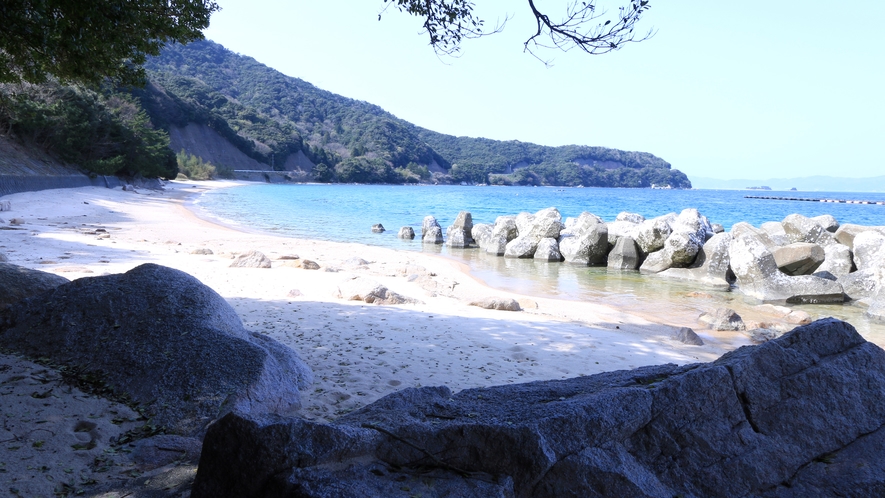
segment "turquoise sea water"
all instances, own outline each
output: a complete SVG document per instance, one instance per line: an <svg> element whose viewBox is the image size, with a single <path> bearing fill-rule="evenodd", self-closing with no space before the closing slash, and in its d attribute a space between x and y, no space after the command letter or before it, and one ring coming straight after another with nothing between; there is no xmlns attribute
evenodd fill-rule
<svg viewBox="0 0 885 498"><path fill-rule="evenodd" d="M686 300L683 295L693 290L703 290L689 284L642 276L634 272L609 272L605 269L507 259L488 255L476 249L458 250L396 238L400 226L411 226L419 233L423 216L434 215L444 230L462 210L471 212L474 223L493 223L497 216L556 207L565 218L589 211L610 222L622 211L638 212L647 218L695 207L713 223L720 223L728 230L735 223L745 221L757 226L767 221L779 221L793 212L809 216L831 214L841 223L868 225L885 225L885 205L872 205L751 199L744 196L770 196L861 200L885 202L885 193L851 193L712 190L674 190L520 187L350 185L303 184L293 185L256 184L208 191L195 202L195 207L202 215L242 229L255 230L283 236L369 244L397 249L433 252L465 262L472 268L473 274L492 286L526 294L572 299L591 299L641 312L660 314L663 308L674 322L690 320L712 306L727 305L736 309L753 304L734 292L710 292L712 299ZM880 334L885 343L885 329L862 318L862 309L854 306L803 307L815 316L831 315L847 319L863 332ZM388 230L382 234L371 233L370 227L378 222Z"/></svg>

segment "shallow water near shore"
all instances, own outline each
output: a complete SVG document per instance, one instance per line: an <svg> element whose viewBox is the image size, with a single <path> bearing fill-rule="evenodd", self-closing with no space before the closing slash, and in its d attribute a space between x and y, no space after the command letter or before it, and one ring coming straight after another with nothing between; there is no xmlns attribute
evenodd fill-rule
<svg viewBox="0 0 885 498"><path fill-rule="evenodd" d="M552 206L560 210L564 218L588 211L610 222L622 211L636 212L648 218L692 207L727 229L741 220L757 226L767 221L778 221L795 212L809 217L830 213L841 223L885 226L885 206L881 205L747 199L747 195L885 201L885 193L767 192L724 190L678 190L516 187L331 185L279 185L259 184L207 191L193 203L199 214L239 229L259 231L282 236L368 244L401 250L433 252L469 265L473 276L496 288L527 295L573 300L590 300L637 313L655 321L680 326L695 326L698 314L726 305L744 316L753 314L752 306L761 304L736 292L710 290L693 284L630 272L611 272L604 268L589 268L577 265L520 260L491 256L477 249L452 249L396 238L400 226L411 226L419 233L424 216L433 214L444 228L452 223L460 210L470 211L475 223L493 223L497 216L537 211ZM885 326L863 317L863 307L849 305L796 305L814 318L832 316L851 322L866 338L881 345L885 344ZM382 234L371 233L370 227L379 222L388 230Z"/></svg>

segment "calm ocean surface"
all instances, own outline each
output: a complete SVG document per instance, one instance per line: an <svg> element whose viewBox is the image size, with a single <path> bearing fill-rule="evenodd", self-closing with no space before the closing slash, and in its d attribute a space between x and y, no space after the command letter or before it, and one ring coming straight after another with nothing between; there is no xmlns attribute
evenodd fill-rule
<svg viewBox="0 0 885 498"><path fill-rule="evenodd" d="M412 226L419 235L423 216L434 215L444 230L462 210L471 212L474 223L493 223L497 216L556 207L564 217L575 217L586 210L612 222L620 211L636 212L648 218L694 207L727 230L742 220L757 226L767 221L778 221L795 212L809 217L830 213L841 223L885 226L885 205L872 205L749 199L745 195L860 200L885 202L885 193L869 193L724 190L677 190L522 187L345 185L308 184L288 185L257 184L209 191L195 201L195 207L204 216L241 229L261 231L283 236L369 244L398 249L439 253L471 265L474 275L492 286L526 294L581 300L590 299L661 317L662 309L669 323L691 325L699 312L723 304L738 310L756 303L748 302L739 293L710 291L686 284L650 277L640 277L636 272L614 273L598 268L510 259L488 255L476 249L463 250L424 246L419 241L400 240L395 236L401 226ZM852 306L803 306L813 316L835 316L848 320L866 335L875 334L885 342L885 328L861 317L862 309ZM712 295L711 299L685 299L685 293L700 289ZM378 222L388 231L377 235L369 229Z"/></svg>

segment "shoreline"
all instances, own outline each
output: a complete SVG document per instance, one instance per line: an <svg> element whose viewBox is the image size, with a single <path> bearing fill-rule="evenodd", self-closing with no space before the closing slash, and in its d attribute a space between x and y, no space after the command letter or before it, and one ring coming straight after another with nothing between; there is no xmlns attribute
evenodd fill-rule
<svg viewBox="0 0 885 498"><path fill-rule="evenodd" d="M467 376L449 386L455 390L489 384L556 378L672 361L683 363L712 360L726 351L747 343L743 337L718 338L713 334L703 335L709 346L686 346L667 339L671 327L605 305L515 294L492 288L469 273L465 263L437 255L357 244L293 238L246 232L198 216L187 206L200 192L191 191L194 182L170 182L166 191L136 193L97 187L72 188L62 191L77 199L74 210L56 204L53 190L7 195L14 208L3 217L24 219L23 230L29 237L8 237L0 247L12 263L73 278L126 271L142 263L153 262L185 271L215 290L235 306L248 329L268 333L298 351L322 378L323 362L311 362L310 344L279 333L285 324L303 331L305 319L279 318L280 324L269 323L266 316L278 316L284 307L309 308L317 314L310 321L315 329L323 324L321 318L341 314L362 316L356 329L377 326L370 315L378 315L378 321L407 313L410 326L425 327L421 320L433 315L452 320L476 321L516 337L508 347L496 349L498 356L515 345L534 352L508 355L536 359L539 367L559 351L570 351L568 345L552 346L553 339L534 342L532 338L557 328L569 331L554 334L561 337L583 335L605 343L619 343L622 355L578 368L577 357L566 362L565 372L548 367L520 372L495 365L496 374L469 381ZM380 306L342 300L333 295L338 283L354 276L374 279L396 292L424 302L416 305ZM491 296L512 297L530 304L521 312L501 312L466 305L468 301ZM260 250L275 262L272 269L227 268L232 253ZM409 380L376 391L352 407L361 406L401 386L429 385L419 372ZM454 322L429 339L463 348L467 345L465 337L456 337ZM315 271L291 268L280 257L289 253L318 262L322 269ZM424 270L441 290L434 296L406 276ZM98 239L77 229L104 226L110 238ZM626 341L648 344L648 350L633 356ZM441 368L426 375L443 385L447 380ZM197 184L201 190L234 186L227 183ZM371 264L352 267L344 263L358 256ZM213 255L193 255L190 250L211 248ZM302 296L286 297L295 288ZM82 224L75 228L68 219ZM314 396L308 395L308 407Z"/></svg>
<svg viewBox="0 0 885 498"><path fill-rule="evenodd" d="M209 286L229 302L249 330L265 334L294 349L314 372L315 383L303 393L301 417L326 423L402 388L444 385L456 392L468 388L566 378L665 363L685 364L711 361L750 341L740 332L716 332L693 325L706 344L693 347L670 339L674 327L635 313L598 303L524 295L493 288L471 274L466 264L441 255L358 244L294 238L243 231L200 217L187 206L202 191L233 186L227 183L170 182L164 191L131 191L93 187L18 193L2 197L11 202L12 210L1 213L4 220L18 218L23 222L3 231L0 250L11 263L73 279L127 271L143 263L154 263L182 270ZM109 448L115 425L106 424L101 442L70 464L52 449L68 443L46 439L38 433L20 431L12 424L0 433L0 440L15 440L16 451L5 445L6 477L24 479L16 485L26 495L50 495L64 474L50 482L32 479L41 465L54 469L73 468L74 475L89 475L90 460ZM70 400L84 396L64 387L55 388L32 414L33 405L12 402L27 399L39 382L34 375L20 380L19 390L3 389L6 422L41 416L41 428L72 439L78 434L71 425L85 419L112 420L124 407L117 405L90 405L74 413ZM371 279L420 304L378 305L335 297L339 284L351 278ZM259 250L273 260L272 269L229 267L233 254ZM520 302L523 312L497 311L471 306L468 302L488 297L513 298ZM0 374L0 384L18 371L39 372L41 368L14 355L0 354L0 358L13 366ZM318 262L320 270L307 270L292 264L307 259ZM134 467L123 456L114 478ZM93 474L100 484L113 476Z"/></svg>

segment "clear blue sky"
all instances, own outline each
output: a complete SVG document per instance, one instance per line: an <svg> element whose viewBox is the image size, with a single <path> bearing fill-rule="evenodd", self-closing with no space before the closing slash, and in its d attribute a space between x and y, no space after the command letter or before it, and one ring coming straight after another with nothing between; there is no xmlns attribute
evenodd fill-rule
<svg viewBox="0 0 885 498"><path fill-rule="evenodd" d="M532 27L525 0L475 0L478 14L490 22L512 15L503 33L464 43L461 58L438 60L420 33L420 20L390 9L377 19L385 4L380 0L218 0L223 10L214 15L206 37L285 73L341 95L377 104L400 118L436 131L456 135L531 142L547 145L581 144L651 152L691 176L758 179L826 175L856 177L885 175L885 28L885 1L867 0L847 3L749 0L741 2L669 2L654 0L641 26L658 30L652 39L606 55L590 56L577 52L545 52L555 60L549 69L521 49ZM539 0L554 13L564 1ZM599 0L614 11L618 0Z"/></svg>

